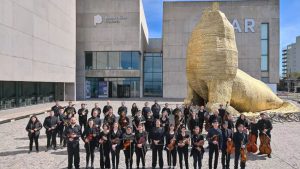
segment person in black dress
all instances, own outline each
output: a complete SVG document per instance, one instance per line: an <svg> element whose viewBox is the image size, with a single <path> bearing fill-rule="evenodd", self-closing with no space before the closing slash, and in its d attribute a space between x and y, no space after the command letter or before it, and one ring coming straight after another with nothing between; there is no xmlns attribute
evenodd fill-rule
<svg viewBox="0 0 300 169"><path fill-rule="evenodd" d="M136 146L135 145L136 159L136 163L137 169L139 169L140 161L142 161L142 169L145 169L145 160L146 150L147 134L144 130L143 124L139 124L138 127L138 129L135 134Z"/></svg>
<svg viewBox="0 0 300 169"><path fill-rule="evenodd" d="M103 128L99 135L99 140L100 162L100 168L103 169L110 168L110 155L109 157L110 149L110 136L109 125L107 124L103 124L102 128Z"/></svg>
<svg viewBox="0 0 300 169"><path fill-rule="evenodd" d="M99 132L96 127L95 129L94 121L89 119L87 127L84 130L84 131L81 136L82 139L85 144L84 146L86 151L86 168L90 167L89 166L89 162L91 158L91 169L94 169L94 151L97 144L97 139L99 136Z"/></svg>
<svg viewBox="0 0 300 169"><path fill-rule="evenodd" d="M177 136L177 141L178 149L177 147L179 157L180 169L183 169L183 159L184 157L185 165L185 169L189 169L188 160L188 149L190 142L190 136L186 133L186 129L185 126L182 126L178 135Z"/></svg>
<svg viewBox="0 0 300 169"><path fill-rule="evenodd" d="M136 116L136 114L139 110L135 102L134 104L133 102L131 110L131 114L132 118Z"/></svg>
<svg viewBox="0 0 300 169"><path fill-rule="evenodd" d="M168 132L166 134L166 144L165 144L167 155L167 161L169 168L173 168L174 169L176 165L177 161L177 153L176 140L177 136L175 131L175 127L174 124L170 124Z"/></svg>
<svg viewBox="0 0 300 169"><path fill-rule="evenodd" d="M41 123L36 116L37 115L32 115L30 118L30 119L26 127L26 131L28 132L29 142L30 140L29 146L29 150L28 154L29 153L32 151L33 141L35 142L36 152L39 152L39 143L38 141L39 137L41 128L42 130L42 125Z"/></svg>
<svg viewBox="0 0 300 169"><path fill-rule="evenodd" d="M119 167L120 152L121 148L121 145L122 133L123 135L122 130L119 129L119 124L116 122L115 122L111 131L110 132L111 148L112 164L112 168L114 169L118 169Z"/></svg>

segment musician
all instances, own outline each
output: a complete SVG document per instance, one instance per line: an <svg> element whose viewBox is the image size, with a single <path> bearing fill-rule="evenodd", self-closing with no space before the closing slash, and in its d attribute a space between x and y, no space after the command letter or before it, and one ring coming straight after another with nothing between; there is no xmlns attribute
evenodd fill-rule
<svg viewBox="0 0 300 169"><path fill-rule="evenodd" d="M235 154L234 165L234 169L238 169L239 162L241 154L241 148L245 148L248 141L248 139L247 135L244 131L244 126L241 122L237 127L237 132L235 132L233 136L233 140L235 148ZM246 162L243 162L241 159L240 165L241 169L245 169Z"/></svg>
<svg viewBox="0 0 300 169"><path fill-rule="evenodd" d="M256 118L252 118L252 119L249 124L249 133L255 135L256 137L255 143L257 144L258 132L258 127L257 123Z"/></svg>
<svg viewBox="0 0 300 169"><path fill-rule="evenodd" d="M172 114L176 117L177 116L180 111L181 113L181 110L178 103L177 105L176 103L176 107L172 112Z"/></svg>
<svg viewBox="0 0 300 169"><path fill-rule="evenodd" d="M65 109L65 113L64 111L65 115L72 114L72 116L73 118L76 113L76 108L75 110L74 106L70 100L68 104L68 105Z"/></svg>
<svg viewBox="0 0 300 169"><path fill-rule="evenodd" d="M111 146L112 165L112 168L114 169L118 169L120 156L121 142L123 132L119 129L119 124L116 122L115 121L113 128L110 132Z"/></svg>
<svg viewBox="0 0 300 169"><path fill-rule="evenodd" d="M190 114L192 106L192 105L185 104L184 107L184 126L186 127Z"/></svg>
<svg viewBox="0 0 300 169"><path fill-rule="evenodd" d="M58 101L55 101L55 105L50 109L53 111L54 111L54 115L57 116L59 115L59 110L61 106L60 106Z"/></svg>
<svg viewBox="0 0 300 169"><path fill-rule="evenodd" d="M155 119L159 119L161 107L160 106L157 102L157 100L155 100L153 105L151 106L151 110L153 114L153 116Z"/></svg>
<svg viewBox="0 0 300 169"><path fill-rule="evenodd" d="M167 160L169 168L173 168L174 169L176 165L177 161L177 155L176 138L177 136L175 132L175 128L174 124L170 124L168 132L166 134L166 140L165 149L167 153Z"/></svg>
<svg viewBox="0 0 300 169"><path fill-rule="evenodd" d="M89 161L91 158L91 168L93 169L94 167L94 151L97 144L97 138L99 137L99 133L97 129L95 128L94 121L89 119L87 127L85 128L83 133L82 133L81 137L85 144L84 146L86 151L86 168L90 167L89 166Z"/></svg>
<svg viewBox="0 0 300 169"><path fill-rule="evenodd" d="M46 117L44 121L43 126L45 128L47 137L47 147L46 152L51 148L49 147L53 147L54 150L56 150L56 141L57 127L59 122L58 117L54 116L54 111L50 111L49 114L50 115Z"/></svg>
<svg viewBox="0 0 300 169"><path fill-rule="evenodd" d="M228 129L228 121L224 121L222 125L222 130L221 128L222 134L222 141L223 139L222 146L222 155L221 160L223 169L229 169L230 163L230 153L227 153L227 141L232 141L233 137L233 133L231 129Z"/></svg>
<svg viewBox="0 0 300 169"><path fill-rule="evenodd" d="M36 115L32 115L30 118L30 119L26 127L26 131L28 132L29 141L30 141L29 145L29 149L28 153L31 153L33 144L33 140L34 140L37 154L39 151L39 145L38 141L40 133L41 128L42 130L42 125L40 121L38 119Z"/></svg>
<svg viewBox="0 0 300 169"><path fill-rule="evenodd" d="M203 135L201 135L200 127L198 126L197 125L194 129L194 131L192 139L192 145L191 156L193 156L194 161L193 166L194 164L194 169L197 169L197 165L199 169L201 169L202 165L202 161L204 152L205 152L203 147L204 143L204 139Z"/></svg>
<svg viewBox="0 0 300 169"><path fill-rule="evenodd" d="M111 104L110 106L110 102L108 99L107 104L103 107L103 111L104 117L106 115L110 108L112 108Z"/></svg>
<svg viewBox="0 0 300 169"><path fill-rule="evenodd" d="M125 106L125 102L123 101L122 100L121 105L118 109L118 113L119 115L123 112L125 112L126 116L127 114L127 107Z"/></svg>
<svg viewBox="0 0 300 169"><path fill-rule="evenodd" d="M206 111L204 106L200 106L200 110L198 112L198 117L199 123L200 131L203 131L203 123L204 125Z"/></svg>
<svg viewBox="0 0 300 169"><path fill-rule="evenodd" d="M84 128L84 130L87 124L87 119L88 109L86 108L86 104L82 103L81 106L82 107L78 110L79 120L79 125L81 126L81 130L83 126Z"/></svg>
<svg viewBox="0 0 300 169"><path fill-rule="evenodd" d="M135 102L134 104L133 102L131 110L131 114L132 118L135 117L136 114L139 110Z"/></svg>
<svg viewBox="0 0 300 169"><path fill-rule="evenodd" d="M109 110L105 116L104 119L103 123L104 123L108 124L110 128L113 128L113 125L116 121L116 117L113 113L113 108L111 108L113 107L109 108Z"/></svg>
<svg viewBox="0 0 300 169"><path fill-rule="evenodd" d="M145 128L148 134L151 135L151 133L153 129L153 128L155 125L155 120L151 111L149 112L148 113L146 117ZM148 140L150 144L151 136L149 140Z"/></svg>
<svg viewBox="0 0 300 169"><path fill-rule="evenodd" d="M103 124L102 128L103 128L99 135L99 143L100 149L99 147L100 155L100 168L102 169L106 168L110 168L110 155L109 157L110 149L110 137L109 125L107 124Z"/></svg>
<svg viewBox="0 0 300 169"><path fill-rule="evenodd" d="M185 165L185 169L189 169L188 160L188 149L190 142L190 137L186 132L186 127L184 126L182 126L178 135L177 136L177 141L178 149L177 147L179 157L180 169L183 169L183 164L182 162L184 156Z"/></svg>
<svg viewBox="0 0 300 169"><path fill-rule="evenodd" d="M213 114L210 116L208 121L211 127L213 126L211 126L213 122L213 121L217 120L218 122L218 124L222 124L222 120L220 116L219 117L219 113L218 109L214 109L216 110L213 110Z"/></svg>
<svg viewBox="0 0 300 169"><path fill-rule="evenodd" d="M176 116L175 114L174 120L175 118L175 130L177 131L181 129L181 127L183 127L185 123L184 118L184 117L181 111L178 111Z"/></svg>
<svg viewBox="0 0 300 169"><path fill-rule="evenodd" d="M66 144L65 139L63 134L66 120L67 118L64 113L64 108L62 107L60 107L59 112L58 118L59 122L57 123L59 123L57 128L58 134L60 138L60 146L62 146L63 142L65 146Z"/></svg>
<svg viewBox="0 0 300 169"><path fill-rule="evenodd" d="M139 110L136 114L136 116L134 116L133 123L132 122L133 126L133 131L136 132L139 124L140 124L144 125L146 121L143 115L142 116L142 112Z"/></svg>
<svg viewBox="0 0 300 169"><path fill-rule="evenodd" d="M219 110L219 116L221 117L222 121L223 124L224 117L227 113L224 107L223 106L222 102L219 106L218 112ZM227 120L227 119L226 118L226 120Z"/></svg>
<svg viewBox="0 0 300 169"><path fill-rule="evenodd" d="M142 109L142 114L146 119L148 112L151 112L151 110L149 106L149 103L147 102L145 102L144 107Z"/></svg>
<svg viewBox="0 0 300 169"><path fill-rule="evenodd" d="M162 110L162 112L167 111L168 117L171 113L171 110L168 105L168 103L165 103L165 105Z"/></svg>
<svg viewBox="0 0 300 169"><path fill-rule="evenodd" d="M260 115L261 119L257 122L257 127L259 131L259 136L264 135L262 134L266 134L270 139L271 142L271 131L273 128L271 121L268 119L267 118L265 113L261 113ZM271 158L271 154L268 154L268 157ZM260 151L259 156L261 153Z"/></svg>
<svg viewBox="0 0 300 169"><path fill-rule="evenodd" d="M73 157L74 159L74 163L75 169L79 169L80 160L79 151L79 142L81 135L81 131L80 126L75 122L77 121L75 117L72 117L70 120L70 125L65 128L64 134L67 139L67 143L68 161L68 169L72 169L73 161Z"/></svg>
<svg viewBox="0 0 300 169"><path fill-rule="evenodd" d="M233 130L231 131L234 132L235 126L234 127L233 116L230 114L228 114L228 129L229 129Z"/></svg>
<svg viewBox="0 0 300 169"><path fill-rule="evenodd" d="M212 169L212 164L213 156L215 153L214 164L214 169L217 169L218 164L219 150L222 146L222 133L220 129L219 128L219 122L217 118L216 118L212 121L212 125L213 127L209 129L207 136L207 138L209 145L209 169ZM213 112L218 112L218 110L217 110ZM216 117L218 117L217 115Z"/></svg>
<svg viewBox="0 0 300 169"><path fill-rule="evenodd" d="M101 118L100 117L101 113L101 109L98 104L99 103L95 103L94 106L94 107L91 112L91 116L93 116L93 112L96 110L98 114L97 113L97 117Z"/></svg>
<svg viewBox="0 0 300 169"><path fill-rule="evenodd" d="M126 169L132 169L133 157L134 150L135 144L135 137L133 133L132 134L132 130L131 126L127 126L126 131L123 135L122 140L123 138L123 149L125 157L125 159Z"/></svg>
<svg viewBox="0 0 300 169"><path fill-rule="evenodd" d="M236 123L235 127L236 125L236 129L237 131L237 126L238 128L239 124L243 124L244 128L244 132L246 132L246 130L247 130L249 126L248 125L248 120L247 120L245 115L243 114L242 113L238 119L237 119Z"/></svg>
<svg viewBox="0 0 300 169"><path fill-rule="evenodd" d="M152 168L155 168L157 163L157 154L159 158L159 165L160 169L164 168L163 167L163 158L162 153L164 142L164 134L165 132L163 127L161 127L161 123L159 119L156 119L155 124L155 126L150 134L151 134L150 136L152 140Z"/></svg>
<svg viewBox="0 0 300 169"><path fill-rule="evenodd" d="M168 133L169 125L169 121L168 112L166 111L162 111L162 116L160 118L162 128L163 126L166 133L167 131Z"/></svg>
<svg viewBox="0 0 300 169"><path fill-rule="evenodd" d="M128 117L126 116L126 112L124 111L122 111L119 118L118 122L120 127L122 131L122 133L125 133L127 129L127 125L128 126L130 122Z"/></svg>
<svg viewBox="0 0 300 169"><path fill-rule="evenodd" d="M193 110L192 115L189 119L188 127L190 131L194 131L195 127L198 126L199 126L199 122L198 115L197 117L195 110L194 112Z"/></svg>
<svg viewBox="0 0 300 169"><path fill-rule="evenodd" d="M142 162L142 169L145 169L145 157L147 149L146 146L147 137L147 133L144 130L143 124L140 123L138 126L137 131L135 134L136 145L135 149L136 155L136 163L137 169L139 169L140 159Z"/></svg>
<svg viewBox="0 0 300 169"><path fill-rule="evenodd" d="M95 121L94 122L95 127L99 130L100 130L101 124L101 120L98 116L98 114L99 114L97 109L94 109L92 112L92 117L89 118L88 121L91 120Z"/></svg>

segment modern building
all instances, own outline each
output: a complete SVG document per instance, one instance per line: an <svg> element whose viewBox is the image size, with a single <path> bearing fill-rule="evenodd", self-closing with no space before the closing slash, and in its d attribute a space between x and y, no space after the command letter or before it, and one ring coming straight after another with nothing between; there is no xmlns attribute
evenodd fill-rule
<svg viewBox="0 0 300 169"><path fill-rule="evenodd" d="M282 51L282 72L283 78L288 78L294 73L299 73L300 76L300 37L299 35L296 39L296 42L289 45L284 49Z"/></svg>
<svg viewBox="0 0 300 169"><path fill-rule="evenodd" d="M0 5L0 75L0 109L24 106L51 101L55 99L62 100L73 100L76 98L75 85L76 33L76 0L55 1L51 0L33 1L29 1L1 0Z"/></svg>

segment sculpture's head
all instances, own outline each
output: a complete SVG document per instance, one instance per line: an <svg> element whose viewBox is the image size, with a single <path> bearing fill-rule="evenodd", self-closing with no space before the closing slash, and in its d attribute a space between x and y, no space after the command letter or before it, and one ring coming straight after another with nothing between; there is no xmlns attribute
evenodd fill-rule
<svg viewBox="0 0 300 169"><path fill-rule="evenodd" d="M235 78L237 70L238 64L238 53L236 45L234 29L230 22L226 18L225 14L218 10L218 4L215 3L211 9L204 10L200 21L195 27L190 37L187 50L187 74L191 73L192 74L196 73L198 77L204 80L211 80L218 79L222 80L227 79L231 79Z"/></svg>

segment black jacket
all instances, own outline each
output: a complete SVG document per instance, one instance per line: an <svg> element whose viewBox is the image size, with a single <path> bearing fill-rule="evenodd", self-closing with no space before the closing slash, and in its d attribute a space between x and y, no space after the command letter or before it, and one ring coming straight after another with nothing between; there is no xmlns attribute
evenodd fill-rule
<svg viewBox="0 0 300 169"><path fill-rule="evenodd" d="M223 139L221 130L220 129L216 129L212 128L210 129L209 130L207 136L207 141L208 139L209 146L213 146L216 144L213 144L213 137L216 136L219 138L217 139L219 148L222 148Z"/></svg>
<svg viewBox="0 0 300 169"><path fill-rule="evenodd" d="M226 129L221 129L222 133L222 142L223 140L222 145L222 150L226 150L227 148L227 142L228 138L234 139L233 138L233 133L231 129L228 129L224 130Z"/></svg>
<svg viewBox="0 0 300 169"><path fill-rule="evenodd" d="M87 120L88 109L84 108L82 108L78 110L79 120L79 121L86 122Z"/></svg>
<svg viewBox="0 0 300 169"><path fill-rule="evenodd" d="M241 145L246 145L248 141L247 133L246 135L244 132L240 133L241 132L235 132L233 136L233 140L236 152L237 151L239 151L241 147Z"/></svg>
<svg viewBox="0 0 300 169"><path fill-rule="evenodd" d="M247 128L248 130L249 124L248 126L248 121L246 119L242 120L241 118L238 118L236 124L236 130L240 124L243 124L245 128Z"/></svg>
<svg viewBox="0 0 300 169"><path fill-rule="evenodd" d="M118 113L120 116L121 112L125 112L126 115L127 113L127 107L125 106L120 106L118 109Z"/></svg>
<svg viewBox="0 0 300 169"><path fill-rule="evenodd" d="M41 128L42 130L42 123L41 125L40 121L35 121L37 122L33 123L31 121L27 124L26 128L26 132L27 131L29 136L33 134L35 134L35 136L38 136L40 133ZM35 129L37 130L32 133L29 131L33 130Z"/></svg>
<svg viewBox="0 0 300 169"><path fill-rule="evenodd" d="M70 142L70 144L75 143L79 143L80 138L79 140L80 137L81 139L81 127L79 125L75 124L72 128L72 125L70 125L65 128L64 135L67 139L67 143L69 144ZM72 141L68 139L71 137L70 136L73 132L76 136Z"/></svg>
<svg viewBox="0 0 300 169"><path fill-rule="evenodd" d="M103 108L103 113L106 114L109 110L109 109L113 107L109 105L105 105ZM100 109L100 111L101 111L101 110Z"/></svg>
<svg viewBox="0 0 300 169"><path fill-rule="evenodd" d="M142 112L143 115L146 119L148 112L152 112L151 111L150 107L143 107Z"/></svg>
<svg viewBox="0 0 300 169"><path fill-rule="evenodd" d="M197 143L202 140L204 140L204 139L203 135L200 134L196 135L194 134L191 141L192 142L192 146L191 155L195 154L193 153L198 153L199 150L197 149L198 147L194 144ZM203 147L200 147L202 153L204 153L204 151L205 151Z"/></svg>
<svg viewBox="0 0 300 169"><path fill-rule="evenodd" d="M91 117L87 120L93 120L94 122L94 124L98 129L101 125L101 119L98 117Z"/></svg>
<svg viewBox="0 0 300 169"><path fill-rule="evenodd" d="M57 126L58 128L59 121L58 117L54 116L49 116L47 117L46 117L43 123L43 127L46 129L46 133L54 131L56 131ZM48 129L51 128L53 127L53 129L49 131Z"/></svg>
<svg viewBox="0 0 300 169"><path fill-rule="evenodd" d="M152 113L153 111L153 116L157 116L155 117L159 116L160 111L161 109L160 105L156 103L157 104L153 104L151 108Z"/></svg>
<svg viewBox="0 0 300 169"><path fill-rule="evenodd" d="M166 111L168 114L169 116L171 113L171 109L166 107L163 107L162 112Z"/></svg>
<svg viewBox="0 0 300 169"><path fill-rule="evenodd" d="M132 107L131 109L131 113L132 117L134 117L138 111L138 107Z"/></svg>
<svg viewBox="0 0 300 169"><path fill-rule="evenodd" d="M70 114L74 114L72 115L76 114L76 110L73 106L69 106L64 110L66 111L64 111L66 115Z"/></svg>
<svg viewBox="0 0 300 169"><path fill-rule="evenodd" d="M262 119L258 121L257 124L258 130L261 132L263 132L264 129L267 129L269 131L273 129L273 127L271 121L266 119Z"/></svg>
<svg viewBox="0 0 300 169"><path fill-rule="evenodd" d="M160 128L154 127L151 133L150 137L152 140L159 140L158 144L162 146L163 146L164 142L164 136L165 132L163 127L158 127ZM153 142L152 144L154 145L154 141Z"/></svg>

